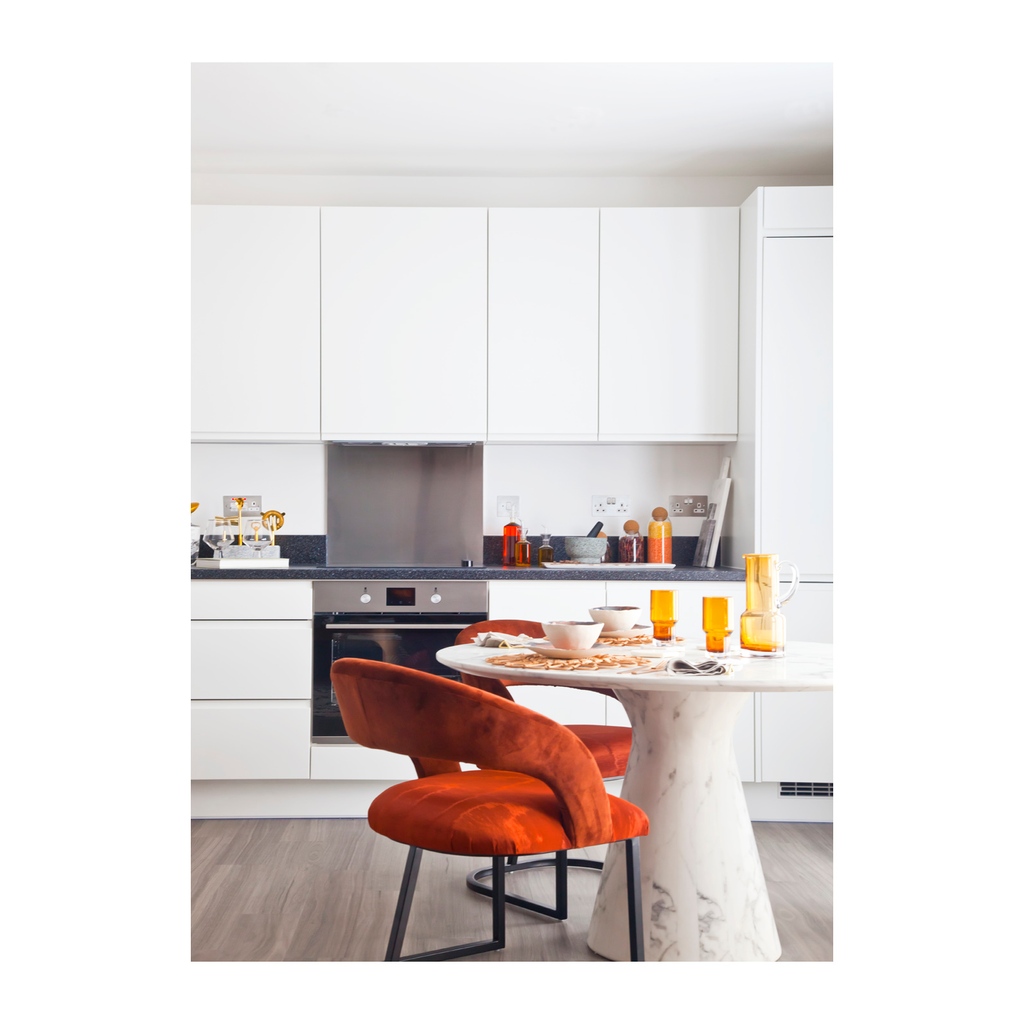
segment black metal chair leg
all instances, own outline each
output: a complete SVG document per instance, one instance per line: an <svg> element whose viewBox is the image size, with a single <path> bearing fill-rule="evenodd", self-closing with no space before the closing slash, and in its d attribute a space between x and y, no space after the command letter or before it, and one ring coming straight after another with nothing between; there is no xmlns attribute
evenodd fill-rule
<svg viewBox="0 0 1024 1024"><path fill-rule="evenodd" d="M433 961L449 960L478 953L503 949L505 945L505 893L503 863L503 857L492 857L492 864L495 880L492 910L492 939L488 941L471 942L404 956L400 954L406 931L412 899L423 850L410 846L385 960L390 961L428 960Z"/></svg>
<svg viewBox="0 0 1024 1024"><path fill-rule="evenodd" d="M639 856L639 839L635 837L624 841L626 860L628 924L629 930L630 957L631 961L644 961L644 937Z"/></svg>
<svg viewBox="0 0 1024 1024"><path fill-rule="evenodd" d="M400 959L400 953L406 930L412 900L422 856L422 848L410 847L408 853L390 937L384 961L392 961Z"/></svg>
<svg viewBox="0 0 1024 1024"><path fill-rule="evenodd" d="M566 920L568 915L568 867L579 867L599 870L603 869L603 862L579 858L569 858L566 851L557 851L553 857L544 857L521 862L514 856L508 857L504 870L507 874L513 871L555 867L556 902L554 907L539 903L506 891L505 901L508 905L523 909L557 920ZM492 897L492 887L482 883L482 879L493 876L493 868L480 868L467 874L466 885L472 891L486 897Z"/></svg>

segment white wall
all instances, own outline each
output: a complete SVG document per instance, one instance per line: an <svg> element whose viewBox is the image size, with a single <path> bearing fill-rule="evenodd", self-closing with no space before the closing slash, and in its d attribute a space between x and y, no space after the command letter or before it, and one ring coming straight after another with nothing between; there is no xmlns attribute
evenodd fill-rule
<svg viewBox="0 0 1024 1024"><path fill-rule="evenodd" d="M200 506L192 516L191 522L201 526L209 517L222 514L224 495L261 495L264 510L274 509L285 514L284 534L325 534L325 455L323 444L234 444L192 443L191 448L191 501L198 501Z"/></svg>
<svg viewBox="0 0 1024 1024"><path fill-rule="evenodd" d="M760 185L832 185L832 176L706 177L533 178L529 177L370 177L329 175L208 174L192 174L192 204L222 204L402 206L550 206L573 207L612 206L738 206Z"/></svg>
<svg viewBox="0 0 1024 1024"><path fill-rule="evenodd" d="M497 516L497 495L518 495L523 522L533 535L544 529L558 535L586 533L596 520L590 511L592 494L627 495L632 499L630 516L600 516L609 534L619 533L626 518L635 518L645 531L653 507L667 505L670 494L707 494L710 483L717 476L721 457L721 445L499 445L485 445L483 463L483 533L498 535L507 519ZM192 443L192 501L201 502L191 521L201 525L208 517L221 514L225 494L256 494L262 496L264 509L275 509L286 514L285 532L293 534L325 534L326 528L325 446L320 444L224 444ZM675 517L672 521L675 536L697 536L703 519Z"/></svg>

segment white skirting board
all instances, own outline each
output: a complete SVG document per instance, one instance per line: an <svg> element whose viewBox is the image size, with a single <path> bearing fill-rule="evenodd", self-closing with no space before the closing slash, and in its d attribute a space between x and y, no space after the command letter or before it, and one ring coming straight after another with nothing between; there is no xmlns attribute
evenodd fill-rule
<svg viewBox="0 0 1024 1024"><path fill-rule="evenodd" d="M207 780L193 782L191 816L196 819L213 818L298 818L365 817L370 803L382 791L392 785L395 781L355 780L253 780L235 781ZM778 783L743 783L746 800L752 821L828 822L832 820L832 799L811 797L778 797ZM614 795L620 795L622 779L606 780L606 789Z"/></svg>

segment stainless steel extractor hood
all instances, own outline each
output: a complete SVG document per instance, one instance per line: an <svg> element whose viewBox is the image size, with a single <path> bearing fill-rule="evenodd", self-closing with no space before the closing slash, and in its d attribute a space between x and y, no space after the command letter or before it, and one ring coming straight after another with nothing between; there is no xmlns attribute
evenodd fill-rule
<svg viewBox="0 0 1024 1024"><path fill-rule="evenodd" d="M464 558L482 563L483 535L483 448L482 444L392 443L367 444L335 443L327 445L327 555L330 566L459 566Z"/></svg>

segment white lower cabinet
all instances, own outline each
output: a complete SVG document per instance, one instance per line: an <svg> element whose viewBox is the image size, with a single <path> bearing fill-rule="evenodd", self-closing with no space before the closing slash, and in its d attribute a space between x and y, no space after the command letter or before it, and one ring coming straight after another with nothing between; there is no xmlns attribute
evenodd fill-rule
<svg viewBox="0 0 1024 1024"><path fill-rule="evenodd" d="M194 780L308 779L310 771L310 726L311 708L309 700L205 700L192 702L192 776Z"/></svg>
<svg viewBox="0 0 1024 1024"><path fill-rule="evenodd" d="M765 693L760 695L760 763L759 782L831 783L833 779L833 694L829 692L779 694ZM810 582L800 584L796 595L782 609L786 622L787 641L832 642L832 583Z"/></svg>
<svg viewBox="0 0 1024 1024"><path fill-rule="evenodd" d="M311 691L312 681L311 582L286 580L192 580L191 666L192 684L192 779L197 780L289 780L310 778Z"/></svg>

